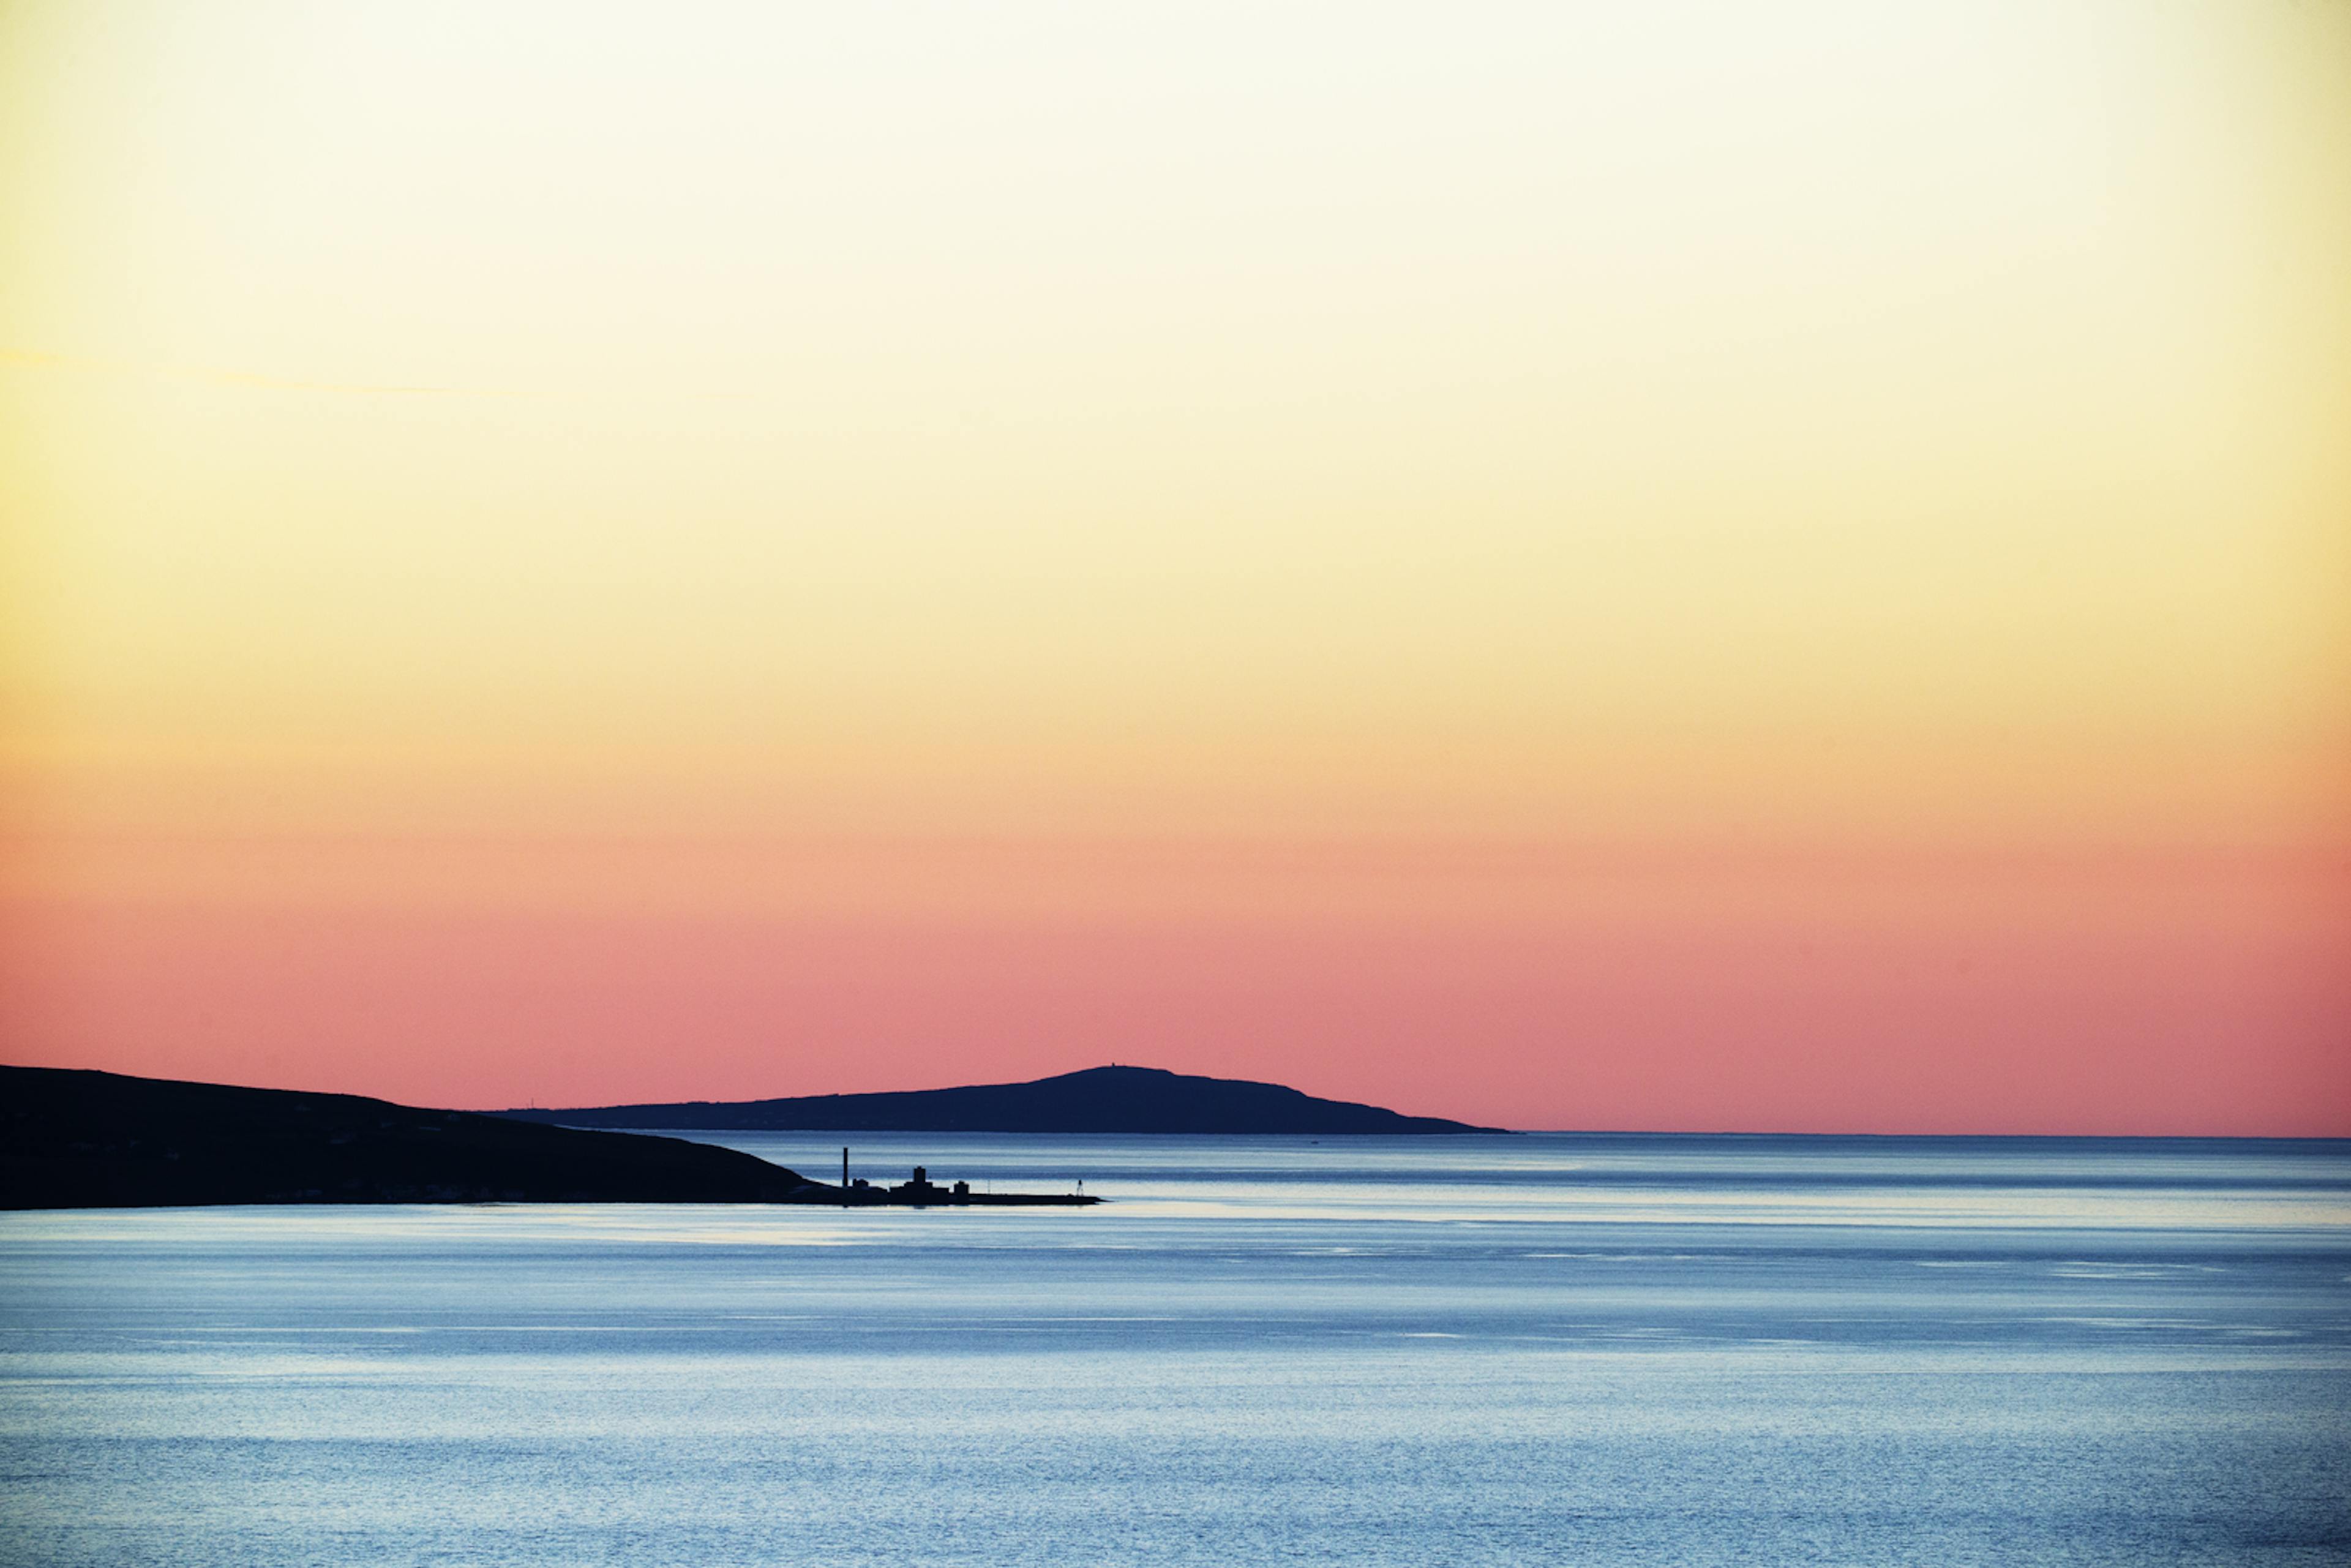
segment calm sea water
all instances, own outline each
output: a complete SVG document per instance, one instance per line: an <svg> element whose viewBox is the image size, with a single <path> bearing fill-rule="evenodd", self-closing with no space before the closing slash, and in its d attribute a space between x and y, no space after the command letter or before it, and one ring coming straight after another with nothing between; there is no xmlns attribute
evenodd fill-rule
<svg viewBox="0 0 2351 1568"><path fill-rule="evenodd" d="M0 1563L35 1564L1080 1564L2340 1563L2351 1561L2351 1145L1562 1136L1349 1140L872 1135L855 1141L858 1173L1097 1192L1116 1201L1096 1210L890 1212L677 1207L231 1209L0 1215ZM818 1175L838 1170L838 1138L741 1134L724 1140Z"/></svg>

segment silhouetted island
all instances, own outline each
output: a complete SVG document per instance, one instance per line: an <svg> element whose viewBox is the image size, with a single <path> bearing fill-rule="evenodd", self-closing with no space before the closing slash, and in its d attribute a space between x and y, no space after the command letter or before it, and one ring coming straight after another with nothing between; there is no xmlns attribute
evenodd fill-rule
<svg viewBox="0 0 2351 1568"><path fill-rule="evenodd" d="M506 1112L507 1117L577 1127L706 1130L983 1132L1073 1134L1461 1134L1500 1131L1439 1118L1411 1116L1370 1105L1321 1099L1276 1084L1180 1074L1159 1069L1113 1065L1025 1082L918 1091L799 1097L729 1103L698 1102Z"/></svg>
<svg viewBox="0 0 2351 1568"><path fill-rule="evenodd" d="M88 1071L0 1066L0 1208L167 1207L232 1204L532 1202L741 1203L924 1207L940 1205L1092 1205L1097 1198L1061 1195L973 1194L930 1186L923 1172L900 1187L849 1189L814 1181L745 1153L679 1139L542 1125L489 1114L413 1108L362 1097L149 1079Z"/></svg>

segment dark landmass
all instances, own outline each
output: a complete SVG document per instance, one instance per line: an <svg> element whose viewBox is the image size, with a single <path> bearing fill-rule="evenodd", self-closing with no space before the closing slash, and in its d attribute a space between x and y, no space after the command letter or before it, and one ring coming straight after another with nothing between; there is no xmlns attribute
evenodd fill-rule
<svg viewBox="0 0 2351 1568"><path fill-rule="evenodd" d="M532 1202L747 1203L917 1207L1087 1205L1099 1199L1061 1195L971 1194L923 1182L842 1190L741 1152L672 1138L543 1125L492 1115L406 1107L373 1099L141 1078L86 1071L0 1066L0 1208L163 1207L235 1204Z"/></svg>
<svg viewBox="0 0 2351 1568"><path fill-rule="evenodd" d="M699 1102L569 1109L507 1111L506 1117L574 1127L822 1131L997 1132L1070 1134L1459 1134L1497 1131L1438 1118L1409 1116L1367 1105L1321 1099L1276 1084L1193 1076L1144 1067L1109 1066L1021 1083L726 1103Z"/></svg>
<svg viewBox="0 0 2351 1568"><path fill-rule="evenodd" d="M839 1192L745 1153L675 1139L538 1126L490 1115L413 1108L368 1098L141 1078L87 1071L0 1066L0 1207L11 1208L318 1203L519 1202L804 1202Z"/></svg>

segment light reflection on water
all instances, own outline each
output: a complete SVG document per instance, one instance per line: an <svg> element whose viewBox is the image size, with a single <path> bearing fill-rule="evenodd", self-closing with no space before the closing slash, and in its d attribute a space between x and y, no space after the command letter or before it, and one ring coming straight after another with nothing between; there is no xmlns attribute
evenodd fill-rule
<svg viewBox="0 0 2351 1568"><path fill-rule="evenodd" d="M898 1180L914 1163L981 1186L1089 1190L1113 1200L1093 1210L929 1211L618 1207L139 1211L0 1216L0 1562L643 1563L2345 1563L2351 1547L2351 1146L2329 1145L1564 1137L1341 1140L871 1135L850 1140L860 1175ZM736 1134L723 1140L820 1176L838 1172L839 1136Z"/></svg>

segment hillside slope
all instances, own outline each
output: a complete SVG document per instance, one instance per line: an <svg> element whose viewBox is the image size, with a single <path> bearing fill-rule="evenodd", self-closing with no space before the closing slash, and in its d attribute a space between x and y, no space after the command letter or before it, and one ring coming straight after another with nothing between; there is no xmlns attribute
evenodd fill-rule
<svg viewBox="0 0 2351 1568"><path fill-rule="evenodd" d="M804 1202L838 1192L745 1153L674 1139L539 1125L490 1115L413 1108L355 1096L287 1092L57 1069L0 1067L0 1208L306 1203L475 1202Z"/></svg>
<svg viewBox="0 0 2351 1568"><path fill-rule="evenodd" d="M977 1085L936 1090L784 1098L745 1102L696 1102L505 1112L506 1117L575 1127L827 1131L970 1131L1077 1134L1456 1134L1497 1131L1439 1118L1410 1116L1368 1105L1317 1098L1280 1085L1180 1074L1144 1067L1106 1066L1021 1083Z"/></svg>

